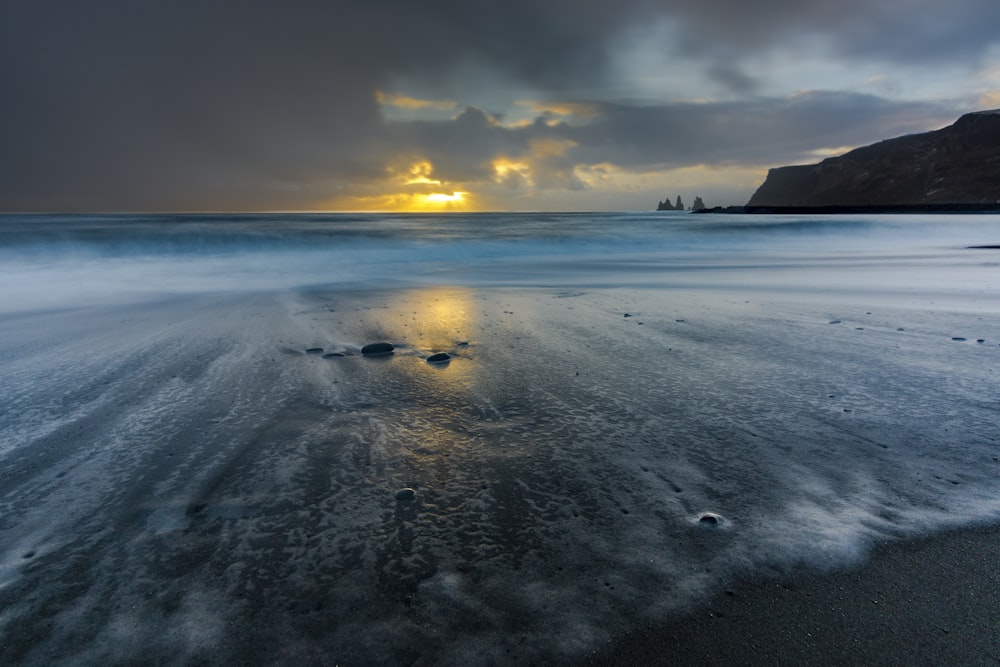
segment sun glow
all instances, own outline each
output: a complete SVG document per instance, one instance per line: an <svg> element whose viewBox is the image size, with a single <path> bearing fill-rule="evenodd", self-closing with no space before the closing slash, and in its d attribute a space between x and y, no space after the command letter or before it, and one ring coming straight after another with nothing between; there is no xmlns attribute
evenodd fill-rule
<svg viewBox="0 0 1000 667"><path fill-rule="evenodd" d="M463 192L454 192L450 194L436 193L422 195L428 203L435 203L444 204L464 201L467 193Z"/></svg>

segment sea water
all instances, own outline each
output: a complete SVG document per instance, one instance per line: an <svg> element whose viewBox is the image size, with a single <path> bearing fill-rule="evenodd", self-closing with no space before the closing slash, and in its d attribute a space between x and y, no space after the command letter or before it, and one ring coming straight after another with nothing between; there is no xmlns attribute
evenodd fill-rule
<svg viewBox="0 0 1000 667"><path fill-rule="evenodd" d="M14 663L75 664L113 661L410 662L486 663L579 658L637 624L690 609L738 577L855 565L877 543L1000 518L996 383L1000 346L998 250L976 246L1000 245L1000 220L994 216L788 216L636 213L0 216L0 627L5 652ZM395 355L366 359L360 347L380 340L394 343ZM425 363L437 351L453 355L445 366Z"/></svg>
<svg viewBox="0 0 1000 667"><path fill-rule="evenodd" d="M0 311L6 312L203 292L291 289L313 285L432 284L544 286L709 284L723 287L746 286L746 281L778 289L811 289L831 283L836 289L861 282L867 288L979 288L992 267L995 253L969 252L967 246L1000 243L1000 227L995 216L962 215L796 216L695 215L672 213L456 213L444 215L357 214L167 215L2 215L0 219Z"/></svg>

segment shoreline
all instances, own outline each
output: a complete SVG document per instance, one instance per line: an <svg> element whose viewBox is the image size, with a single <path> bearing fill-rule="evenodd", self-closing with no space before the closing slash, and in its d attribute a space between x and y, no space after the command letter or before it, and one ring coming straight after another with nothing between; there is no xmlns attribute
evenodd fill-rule
<svg viewBox="0 0 1000 667"><path fill-rule="evenodd" d="M950 530L931 536L880 544L859 567L820 573L803 568L782 577L754 577L739 579L698 609L683 616L643 626L615 638L591 658L590 664L691 664L707 665L760 664L995 664L1000 661L1000 637L995 620L1000 618L1000 573L994 560L1000 551L1000 524Z"/></svg>
<svg viewBox="0 0 1000 667"><path fill-rule="evenodd" d="M720 213L758 215L802 215L814 214L818 215L863 214L993 214L1000 213L1000 204L980 203L944 203L936 204L929 203L925 204L851 204L806 206L794 205L769 205L751 204L706 208L690 211L696 214L716 214Z"/></svg>

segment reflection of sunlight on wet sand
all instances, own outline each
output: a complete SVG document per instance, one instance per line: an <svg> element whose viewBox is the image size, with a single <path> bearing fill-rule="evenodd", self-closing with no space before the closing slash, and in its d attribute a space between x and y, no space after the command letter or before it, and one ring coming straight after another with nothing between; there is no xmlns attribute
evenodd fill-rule
<svg viewBox="0 0 1000 667"><path fill-rule="evenodd" d="M472 290L454 287L432 287L402 291L388 302L391 336L400 343L395 356L389 362L396 375L390 388L397 398L408 397L400 403L408 406L404 418L383 423L385 441L398 444L397 457L391 465L397 485L415 488L418 495L414 505L423 513L442 511L433 500L443 493L477 496L480 492L478 472L472 480L463 466L476 459L473 453L483 444L476 434L483 401L478 385L483 371L474 357L478 335L476 301ZM430 364L425 359L438 352L448 353L453 359L441 364Z"/></svg>
<svg viewBox="0 0 1000 667"><path fill-rule="evenodd" d="M475 332L476 322L472 289L457 287L434 287L425 289L406 291L390 304L390 309L396 313L402 334L409 346L420 355L419 362L411 364L412 379L421 383L428 383L428 394L434 395L442 391L452 394L468 389L473 376L474 365L470 356L470 339ZM454 358L443 364L429 364L424 360L428 355L444 351Z"/></svg>
<svg viewBox="0 0 1000 667"><path fill-rule="evenodd" d="M455 287L434 287L426 289L407 291L389 306L398 313L406 330L408 343L415 348L430 353L442 351L452 353L459 342L468 341L474 325L473 304L473 293L471 289Z"/></svg>

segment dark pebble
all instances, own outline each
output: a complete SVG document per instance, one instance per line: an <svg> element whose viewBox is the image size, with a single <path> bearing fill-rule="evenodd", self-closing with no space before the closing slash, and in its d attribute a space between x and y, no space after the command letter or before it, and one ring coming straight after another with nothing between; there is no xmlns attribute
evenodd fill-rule
<svg viewBox="0 0 1000 667"><path fill-rule="evenodd" d="M843 322L840 320L833 320L828 323L830 324L840 324Z"/></svg>
<svg viewBox="0 0 1000 667"><path fill-rule="evenodd" d="M957 341L962 342L968 340L964 337L952 337L951 340L953 341Z"/></svg>
<svg viewBox="0 0 1000 667"><path fill-rule="evenodd" d="M706 526L715 526L721 523L722 517L716 513L706 512L699 515L698 524Z"/></svg>
<svg viewBox="0 0 1000 667"><path fill-rule="evenodd" d="M22 557L22 558L27 559L33 558L34 557L36 552L34 551L29 551L25 553L24 553Z"/></svg>
<svg viewBox="0 0 1000 667"><path fill-rule="evenodd" d="M451 360L451 356L447 353L441 352L443 353L437 353L428 357L426 361L433 364L447 362Z"/></svg>
<svg viewBox="0 0 1000 667"><path fill-rule="evenodd" d="M399 501L407 501L412 500L415 496L415 490L409 487L398 490L395 494L395 499Z"/></svg>
<svg viewBox="0 0 1000 667"><path fill-rule="evenodd" d="M624 317L627 318L631 317L633 316L629 313L624 313Z"/></svg>
<svg viewBox="0 0 1000 667"><path fill-rule="evenodd" d="M343 357L347 356L343 353L337 352L333 352L335 353L328 353L323 355L323 358L331 358Z"/></svg>
<svg viewBox="0 0 1000 667"><path fill-rule="evenodd" d="M458 346L464 347L469 345L469 342L467 341L460 341L457 343L457 347Z"/></svg>
<svg viewBox="0 0 1000 667"><path fill-rule="evenodd" d="M392 344L384 342L379 342L366 345L362 348L362 354L368 356L374 356L392 354L394 350L394 346Z"/></svg>
<svg viewBox="0 0 1000 667"><path fill-rule="evenodd" d="M305 350L306 355L307 354L320 354L323 352L323 348L315 347L317 348L310 348Z"/></svg>
<svg viewBox="0 0 1000 667"><path fill-rule="evenodd" d="M985 339L977 339L977 341L975 342L982 344L980 343L985 343Z"/></svg>
<svg viewBox="0 0 1000 667"><path fill-rule="evenodd" d="M902 327L896 329L898 330L895 331L901 332L905 331L904 328L900 328Z"/></svg>

